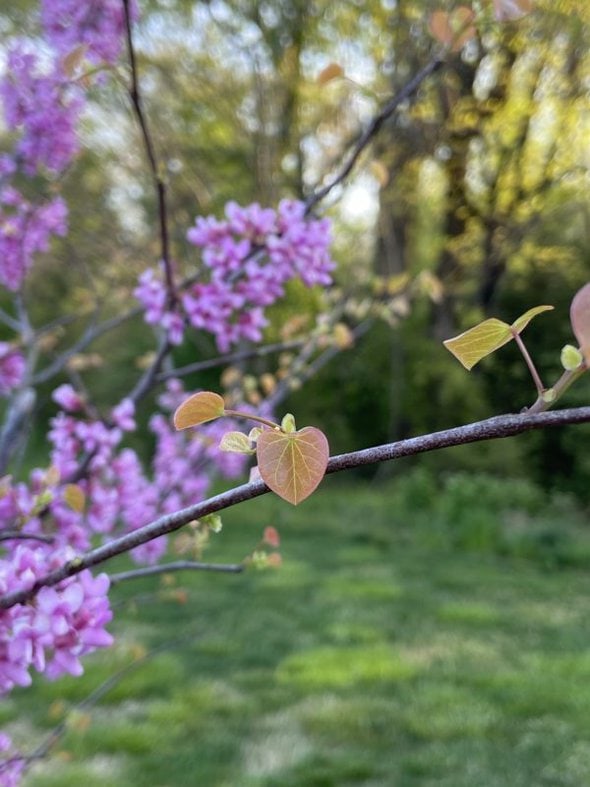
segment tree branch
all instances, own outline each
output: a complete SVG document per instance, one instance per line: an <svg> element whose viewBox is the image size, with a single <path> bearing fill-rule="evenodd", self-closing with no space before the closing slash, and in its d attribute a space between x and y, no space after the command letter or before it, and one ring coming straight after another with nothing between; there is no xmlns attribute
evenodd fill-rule
<svg viewBox="0 0 590 787"><path fill-rule="evenodd" d="M354 167L362 153L378 133L384 123L399 107L405 101L412 97L426 78L440 69L445 62L443 54L437 53L407 84L403 86L393 98L373 118L357 140L346 162L338 174L324 187L316 190L306 201L306 213L310 213L316 205L326 197L334 188L345 180Z"/></svg>
<svg viewBox="0 0 590 787"><path fill-rule="evenodd" d="M478 422L404 440L332 457L328 463L327 474L458 445L514 436L525 432L550 426L560 426L590 422L590 406L533 414L512 414L497 416ZM0 598L0 609L6 609L33 598L41 587L53 586L66 579L158 537L175 531L192 521L270 492L262 480L239 486L206 500L160 518L68 562L61 567L40 578L29 588L9 593Z"/></svg>
<svg viewBox="0 0 590 787"><path fill-rule="evenodd" d="M170 255L167 210L167 203L166 186L160 172L157 161L154 146L143 109L138 76L137 64L132 32L132 22L130 8L130 0L123 0L127 45L131 76L131 85L129 91L132 104L141 132L157 197L160 237L161 257L164 268L170 304L176 299Z"/></svg>
<svg viewBox="0 0 590 787"><path fill-rule="evenodd" d="M186 561L178 561L140 568L114 574L110 576L111 586L121 582L150 576L169 573L175 571L190 570L214 572L227 573L240 573L244 571L244 564L215 564L184 560Z"/></svg>

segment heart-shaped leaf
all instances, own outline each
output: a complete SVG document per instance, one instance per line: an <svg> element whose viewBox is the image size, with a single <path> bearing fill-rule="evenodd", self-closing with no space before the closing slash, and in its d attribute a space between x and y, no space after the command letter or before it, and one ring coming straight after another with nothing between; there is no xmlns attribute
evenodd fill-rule
<svg viewBox="0 0 590 787"><path fill-rule="evenodd" d="M177 409L174 415L174 425L177 430L183 429L213 420L223 415L225 410L225 406L223 398L215 392L203 391L193 395L183 402Z"/></svg>
<svg viewBox="0 0 590 787"><path fill-rule="evenodd" d="M318 486L325 474L329 456L328 442L324 434L316 427L306 427L298 431L287 433L275 430L264 430L258 439L257 448L258 467L262 479L272 491L295 506L310 495Z"/></svg>
<svg viewBox="0 0 590 787"><path fill-rule="evenodd" d="M590 365L590 283L588 283L577 292L572 301L570 309L570 317L572 328L580 347L582 353L587 364Z"/></svg>

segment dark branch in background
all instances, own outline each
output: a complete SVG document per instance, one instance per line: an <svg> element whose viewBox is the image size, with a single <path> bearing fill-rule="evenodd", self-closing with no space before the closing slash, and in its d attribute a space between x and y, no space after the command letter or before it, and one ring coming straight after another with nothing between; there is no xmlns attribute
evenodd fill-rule
<svg viewBox="0 0 590 787"><path fill-rule="evenodd" d="M328 462L327 474L449 447L499 438L511 437L525 432L550 426L558 426L590 422L590 406L535 414L513 414L497 416L478 422L400 441L332 457ZM242 485L204 501L167 515L72 560L41 578L29 589L9 593L0 598L0 609L5 609L32 599L41 587L53 586L66 579L158 537L175 531L193 520L224 510L237 504L264 495L270 491L261 480Z"/></svg>
<svg viewBox="0 0 590 787"><path fill-rule="evenodd" d="M306 213L309 214L317 204L322 200L338 185L344 181L353 169L362 153L378 133L385 121L389 119L402 103L412 97L426 78L440 69L445 61L442 54L437 54L391 99L371 121L356 142L346 162L338 174L325 186L316 190L306 201Z"/></svg>
<svg viewBox="0 0 590 787"><path fill-rule="evenodd" d="M176 297L170 257L167 211L167 203L166 186L161 176L156 158L154 146L143 109L139 83L135 50L133 40L130 6L130 0L123 0L125 16L126 37L131 76L131 84L129 92L135 114L139 124L157 196L160 234L161 255L164 268L169 300L172 303Z"/></svg>
<svg viewBox="0 0 590 787"><path fill-rule="evenodd" d="M97 704L109 691L115 687L129 674L162 652L195 638L197 634L191 634L161 645L140 656L112 675L73 708L64 718L31 753L24 755L15 755L4 760L0 760L0 775L18 762L24 764L25 771L36 762L45 758L51 750L66 733L70 728L70 721L72 712L80 713L88 710Z"/></svg>
<svg viewBox="0 0 590 787"><path fill-rule="evenodd" d="M305 343L306 339L296 339L288 341L275 343L247 349L209 359L202 360L188 365L157 374L155 378L155 382L162 382L172 378L185 376L192 373L198 372L228 364L232 364L253 358L262 357L271 354L299 348Z"/></svg>
<svg viewBox="0 0 590 787"><path fill-rule="evenodd" d="M12 456L25 436L27 428L31 421L36 399L35 390L31 387L26 387L15 392L12 397L6 412L0 433L0 476L5 473Z"/></svg>
<svg viewBox="0 0 590 787"><path fill-rule="evenodd" d="M15 531L8 530L0 532L0 542L4 541L21 540L33 540L48 544L52 544L55 540L53 536L38 534L31 534Z"/></svg>
<svg viewBox="0 0 590 787"><path fill-rule="evenodd" d="M294 365L293 373L279 383L274 391L266 398L265 404L272 410L293 392L293 382L302 384L310 379L344 349L333 343L308 364L309 360L317 349L317 342L312 340L302 350ZM364 321L351 330L351 338L355 341L362 337L370 328L373 323L372 318Z"/></svg>
<svg viewBox="0 0 590 787"><path fill-rule="evenodd" d="M111 586L124 581L184 570L213 572L226 573L240 573L244 571L244 564L218 564L206 563L195 561L175 561L167 563L135 569L111 575L110 578Z"/></svg>
<svg viewBox="0 0 590 787"><path fill-rule="evenodd" d="M129 394L127 398L131 399L135 405L149 392L156 381L157 376L164 360L170 351L171 345L164 333L160 340L160 345L153 361Z"/></svg>
<svg viewBox="0 0 590 787"><path fill-rule="evenodd" d="M91 322L77 342L71 347L58 356L54 361L34 375L32 379L32 384L36 385L47 381L60 372L74 356L83 351L99 337L117 327L126 321L141 314L143 309L138 305L121 315L116 316L101 323Z"/></svg>

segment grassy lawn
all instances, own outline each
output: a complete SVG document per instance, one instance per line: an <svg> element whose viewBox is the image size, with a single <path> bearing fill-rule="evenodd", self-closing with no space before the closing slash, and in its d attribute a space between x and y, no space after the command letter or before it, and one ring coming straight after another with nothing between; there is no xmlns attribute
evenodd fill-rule
<svg viewBox="0 0 590 787"><path fill-rule="evenodd" d="M269 495L224 514L224 527L205 556L212 561L238 560L253 548L266 524L280 529L284 564L279 570L250 571L243 575L177 574L166 583L159 578L125 583L114 589L116 649L87 658L84 678L36 683L33 689L13 693L0 707L1 725L26 748L31 748L65 717L69 727L50 757L32 768L26 787L105 786L320 787L356 785L464 787L590 785L590 539L582 512L565 499L549 500L528 485L457 476L441 484L419 473L397 483L357 486L329 478L311 499L296 509ZM76 705L112 673L159 648L127 673L92 709L76 711Z"/></svg>

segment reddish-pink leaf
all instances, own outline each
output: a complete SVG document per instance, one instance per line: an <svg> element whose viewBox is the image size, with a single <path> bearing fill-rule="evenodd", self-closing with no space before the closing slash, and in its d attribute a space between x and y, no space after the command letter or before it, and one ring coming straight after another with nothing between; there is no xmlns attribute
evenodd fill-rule
<svg viewBox="0 0 590 787"><path fill-rule="evenodd" d="M177 409L174 415L174 425L176 429L180 430L216 419L224 414L225 406L223 398L214 392L204 391L195 394L182 403Z"/></svg>
<svg viewBox="0 0 590 787"><path fill-rule="evenodd" d="M276 528L271 526L269 526L264 529L263 541L270 546L276 548L280 547L280 539L279 534Z"/></svg>
<svg viewBox="0 0 590 787"><path fill-rule="evenodd" d="M319 85L323 85L331 81L344 75L344 70L339 64L332 62L325 67L320 73L317 78L317 82Z"/></svg>
<svg viewBox="0 0 590 787"><path fill-rule="evenodd" d="M325 435L316 427L306 427L298 431L288 433L272 430L264 430L258 439L257 447L258 467L262 479L273 492L294 505L308 497L318 486L325 474L329 455L329 447Z"/></svg>
<svg viewBox="0 0 590 787"><path fill-rule="evenodd" d="M533 7L533 0L493 0L496 19L500 21L516 20L521 18L531 12Z"/></svg>
<svg viewBox="0 0 590 787"><path fill-rule="evenodd" d="M578 342L587 365L590 365L590 283L588 283L577 292L572 301L570 309L570 317L572 328Z"/></svg>
<svg viewBox="0 0 590 787"><path fill-rule="evenodd" d="M430 15L429 24L430 31L435 39L446 46L451 46L452 51L459 51L467 41L474 37L476 33L475 27L472 23L475 18L473 10L465 6L460 6L450 13L440 10L436 10Z"/></svg>

